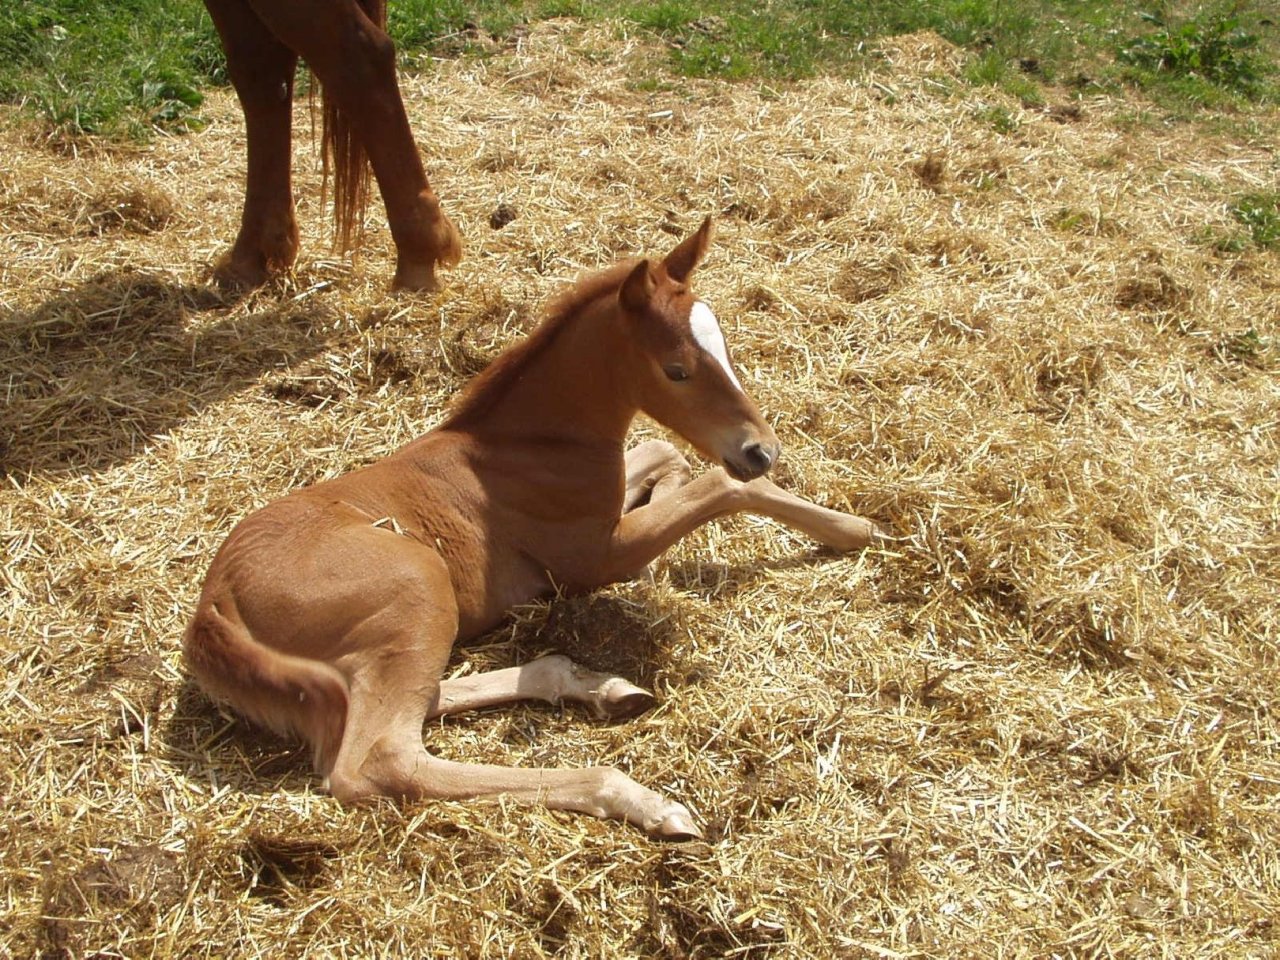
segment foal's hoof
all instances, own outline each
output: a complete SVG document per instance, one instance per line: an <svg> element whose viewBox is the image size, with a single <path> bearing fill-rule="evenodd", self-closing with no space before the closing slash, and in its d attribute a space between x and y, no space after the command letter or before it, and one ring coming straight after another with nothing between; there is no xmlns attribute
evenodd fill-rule
<svg viewBox="0 0 1280 960"><path fill-rule="evenodd" d="M703 839L703 834L694 823L692 816L684 807L678 804L672 804L673 809L669 812L656 824L649 829L650 835L656 838L673 841L680 841L699 840Z"/></svg>
<svg viewBox="0 0 1280 960"><path fill-rule="evenodd" d="M656 698L650 693L621 678L614 678L605 682L596 692L592 705L597 716L602 719L619 720L632 718L652 708L656 702Z"/></svg>
<svg viewBox="0 0 1280 960"><path fill-rule="evenodd" d="M830 531L822 540L827 546L841 552L850 552L882 544L889 539L889 534L875 523L860 517L847 516L841 518L837 528Z"/></svg>

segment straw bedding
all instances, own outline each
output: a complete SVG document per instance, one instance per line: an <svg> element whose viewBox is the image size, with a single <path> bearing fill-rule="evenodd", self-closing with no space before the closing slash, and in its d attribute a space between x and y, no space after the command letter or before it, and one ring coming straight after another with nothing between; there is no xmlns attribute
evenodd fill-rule
<svg viewBox="0 0 1280 960"><path fill-rule="evenodd" d="M1190 126L1127 123L1135 104L1101 98L1041 111L956 81L963 55L930 35L896 39L868 77L759 88L661 79L660 51L620 30L553 21L480 60L424 62L403 88L434 182L467 237L466 259L434 297L388 294L393 259L380 209L355 264L329 253L312 148L300 138L297 181L305 247L295 275L237 301L210 290L206 269L237 226L244 129L231 95L213 94L206 131L136 149L90 144L74 157L7 123L0 183L3 589L0 688L0 956L674 956L1274 956L1280 931L1279 587L1280 577L1276 252L1217 253L1204 236L1232 229L1228 199L1276 183L1275 112L1258 110L1255 137L1218 138ZM820 502L876 518L898 538L885 550L838 557L769 522L740 518L698 532L656 565L654 580L516 611L509 624L454 654L456 673L502 666L555 649L650 684L662 704L646 717L610 727L576 710L521 705L429 725L430 747L448 758L528 765L612 763L689 804L706 825L709 842L664 847L623 825L497 802L384 804L346 811L318 790L304 751L219 712L186 683L177 648L209 557L238 518L282 492L373 460L436 423L463 382L536 321L541 304L578 273L639 252L662 252L711 212L720 232L697 287L719 312L740 371L786 444L779 481Z"/></svg>

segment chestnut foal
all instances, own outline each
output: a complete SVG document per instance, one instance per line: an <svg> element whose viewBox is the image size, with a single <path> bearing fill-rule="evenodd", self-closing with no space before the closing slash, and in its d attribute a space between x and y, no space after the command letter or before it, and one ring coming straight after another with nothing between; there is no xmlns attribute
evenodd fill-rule
<svg viewBox="0 0 1280 960"><path fill-rule="evenodd" d="M323 152L326 178L332 165L336 227L340 246L346 250L359 229L368 186L368 159L380 188L398 257L393 286L405 289L436 289L435 265L453 266L462 255L459 237L428 184L397 85L394 47L386 32L386 0L204 0L226 52L229 74L245 114L248 160L246 191L240 231L231 250L215 265L215 277L226 285L252 288L292 266L300 246L290 180L293 81L299 55L321 82L324 102Z"/></svg>
<svg viewBox="0 0 1280 960"><path fill-rule="evenodd" d="M186 662L204 688L258 722L305 737L332 794L344 802L372 796L460 798L506 794L524 801L630 821L656 837L698 836L689 810L610 768L525 769L451 762L431 756L422 744L426 718L526 698L581 701L605 717L629 716L650 706L653 697L625 680L585 669L558 655L491 673L441 680L454 642L492 628L512 606L560 589L585 591L634 576L685 534L719 516L745 511L775 518L839 550L860 549L878 535L873 523L806 502L763 478L780 453L779 441L737 381L715 316L690 290L688 279L708 247L710 220L660 262L630 262L578 282L529 337L503 354L473 383L443 424L381 461L273 502L239 523L214 559L185 642ZM640 409L679 434L720 467L691 481L688 464L668 442L649 441L623 454L628 426Z"/></svg>

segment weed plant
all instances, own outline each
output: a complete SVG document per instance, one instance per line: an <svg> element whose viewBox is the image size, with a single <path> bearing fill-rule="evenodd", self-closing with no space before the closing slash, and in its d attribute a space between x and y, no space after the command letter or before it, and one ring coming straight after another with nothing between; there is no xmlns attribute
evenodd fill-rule
<svg viewBox="0 0 1280 960"><path fill-rule="evenodd" d="M1256 52L1260 37L1244 29L1238 17L1217 13L1199 17L1180 23L1173 23L1160 13L1142 13L1141 19L1157 27L1156 32L1129 40L1119 50L1120 60L1149 73L1163 74L1178 78L1200 79L1248 96L1256 95L1264 79L1264 67Z"/></svg>
<svg viewBox="0 0 1280 960"><path fill-rule="evenodd" d="M1245 228L1252 243L1262 249L1273 249L1280 248L1280 192L1261 192L1247 194L1231 206L1232 217Z"/></svg>

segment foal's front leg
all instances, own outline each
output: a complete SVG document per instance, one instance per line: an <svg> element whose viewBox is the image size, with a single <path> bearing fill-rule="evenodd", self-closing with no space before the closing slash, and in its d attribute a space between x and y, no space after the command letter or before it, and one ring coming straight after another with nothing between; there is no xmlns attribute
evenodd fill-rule
<svg viewBox="0 0 1280 960"><path fill-rule="evenodd" d="M428 719L496 705L532 699L555 703L566 700L584 703L601 719L626 719L648 710L655 702L653 695L620 677L586 669L562 654L552 654L519 666L442 680L436 705L426 714Z"/></svg>
<svg viewBox="0 0 1280 960"><path fill-rule="evenodd" d="M658 501L689 482L692 476L692 470L687 460L670 442L663 440L651 440L640 443L625 453L626 485L623 508L624 514L644 504Z"/></svg>
<svg viewBox="0 0 1280 960"><path fill-rule="evenodd" d="M720 467L649 503L624 514L615 529L607 569L611 580L622 579L659 556L674 543L698 527L721 516L743 512L767 516L786 524L837 550L846 551L861 549L884 536L884 532L869 520L825 508L783 490L771 481L763 477L744 483L733 479Z"/></svg>

